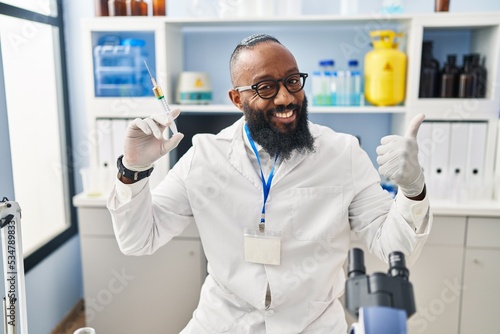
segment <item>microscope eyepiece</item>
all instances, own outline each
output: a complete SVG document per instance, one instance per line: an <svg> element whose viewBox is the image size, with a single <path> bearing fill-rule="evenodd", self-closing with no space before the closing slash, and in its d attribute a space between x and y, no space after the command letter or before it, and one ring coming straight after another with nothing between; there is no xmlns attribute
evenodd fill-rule
<svg viewBox="0 0 500 334"><path fill-rule="evenodd" d="M409 275L409 272L406 266L405 259L405 257L403 253L399 251L396 251L389 254L389 269L388 274L393 277L401 277L407 279L408 279Z"/></svg>
<svg viewBox="0 0 500 334"><path fill-rule="evenodd" d="M358 248L353 248L349 251L348 258L348 277L354 277L359 275L363 275L367 272L366 271L364 263L364 255L362 250Z"/></svg>

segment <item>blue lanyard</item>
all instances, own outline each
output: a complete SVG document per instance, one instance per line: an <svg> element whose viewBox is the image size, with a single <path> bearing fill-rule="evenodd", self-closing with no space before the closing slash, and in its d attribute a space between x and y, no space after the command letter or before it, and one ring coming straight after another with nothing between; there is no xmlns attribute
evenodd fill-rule
<svg viewBox="0 0 500 334"><path fill-rule="evenodd" d="M258 162L260 171L263 188L264 199L262 211L261 220L259 226L259 231L264 233L265 215L265 206L270 190L274 174L276 162L278 158L278 154L276 154L272 168L269 176L266 182L264 175L262 170L260 158L255 144L250 134L247 124L245 124L245 128L246 134L253 150Z"/></svg>

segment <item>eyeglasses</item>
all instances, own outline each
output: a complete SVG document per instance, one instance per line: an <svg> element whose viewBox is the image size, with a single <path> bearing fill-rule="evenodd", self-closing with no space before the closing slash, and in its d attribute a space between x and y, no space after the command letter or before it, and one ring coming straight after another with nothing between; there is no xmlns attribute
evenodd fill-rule
<svg viewBox="0 0 500 334"><path fill-rule="evenodd" d="M263 99L271 99L277 96L280 87L279 82L283 82L283 84L289 93L296 93L302 90L304 86L308 73L293 73L283 78L275 80L267 79L259 82L250 86L243 86L235 87L234 89L239 92L249 90L253 90Z"/></svg>

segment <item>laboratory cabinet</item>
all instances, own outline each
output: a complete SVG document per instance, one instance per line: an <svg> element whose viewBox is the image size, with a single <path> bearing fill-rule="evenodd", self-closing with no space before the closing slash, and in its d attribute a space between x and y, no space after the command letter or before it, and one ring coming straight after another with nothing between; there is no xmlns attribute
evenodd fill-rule
<svg viewBox="0 0 500 334"><path fill-rule="evenodd" d="M500 275L500 243L498 239L500 232L500 218L484 216L452 216L438 214L434 216L433 229L417 261L409 267L409 278L414 290L417 311L408 321L408 334L425 333L455 333L466 334L499 332L495 321L500 297L500 287L497 280ZM388 265L376 257L368 253L367 249L353 234L351 246L361 248L365 253L365 266L368 275L377 272L387 272ZM351 323L355 320L348 314L347 321Z"/></svg>
<svg viewBox="0 0 500 334"><path fill-rule="evenodd" d="M152 255L138 256L126 256L120 251L113 231L110 214L105 205L105 199L99 198L90 199L78 194L74 199L74 203L77 207L80 237L86 322L88 326L95 328L98 333L121 333L125 334L148 333L179 333L189 321L198 303L201 286L206 276L206 261L199 236L194 225L189 226L184 232Z"/></svg>
<svg viewBox="0 0 500 334"><path fill-rule="evenodd" d="M493 180L500 178L500 168L494 168L498 155L498 139L500 95L496 84L500 77L500 13L433 13L422 14L331 16L306 16L234 20L208 17L182 18L158 17L100 17L82 20L86 101L88 123L96 139L92 141L90 164L96 166L114 166L116 158L122 151L122 144L125 124L135 117L146 117L161 110L159 103L150 93L152 85L143 67L141 84L145 94L121 94L117 96L104 96L96 91L100 76L105 69L96 67L97 51L101 44L117 38L130 44L130 40L142 40L145 44L136 64L146 60L171 105L182 110L180 123L184 114L203 131L204 116L217 117L224 115L243 115L228 101L227 92L231 87L228 64L230 55L240 39L254 33L266 33L276 36L293 52L302 71L310 73L318 69L318 60L334 58L336 70L345 70L349 59L358 60L362 72L364 68L364 57L371 49L369 31L388 29L404 33L398 40L399 47L407 56L405 100L398 105L379 107L366 104L358 106L309 106L311 120L331 127L337 131L350 133L359 136L362 144L375 164L375 149L381 137L391 133L403 134L410 120L420 112L426 113L426 122L455 123L482 123L480 153L476 155L480 173L473 174L477 189L483 189L480 200L473 203L478 206L495 206ZM442 66L448 54L456 54L459 64L465 54L481 54L487 73L484 98L419 98L419 90L423 41L431 41L434 46L434 55ZM205 72L211 80L212 100L210 104L174 104L180 73L192 71ZM156 185L180 156L175 151L158 162L152 183ZM305 87L306 96L312 102L312 86L310 81ZM443 203L453 209L462 207L456 200ZM436 187L428 187L431 197ZM440 141L433 137L432 143ZM373 117L380 121L374 124ZM111 122L112 126L101 126Z"/></svg>
<svg viewBox="0 0 500 334"><path fill-rule="evenodd" d="M468 226L467 240L465 252L463 290L463 301L461 323L461 334L486 333L499 333L497 318L498 314L498 303L500 299L500 286L499 282L500 272L500 218L470 218Z"/></svg>

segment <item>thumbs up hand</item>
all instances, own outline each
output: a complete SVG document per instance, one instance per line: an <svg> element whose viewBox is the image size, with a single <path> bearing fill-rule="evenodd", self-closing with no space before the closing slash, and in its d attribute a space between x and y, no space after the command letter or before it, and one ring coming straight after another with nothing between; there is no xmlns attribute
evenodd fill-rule
<svg viewBox="0 0 500 334"><path fill-rule="evenodd" d="M425 118L425 114L418 114L412 119L404 136L391 135L381 138L381 145L377 147L376 151L378 155L377 162L379 165L379 173L384 176L389 178L396 184L406 197L412 198L421 194L424 188L425 181L422 169L418 161L418 147L416 137L420 126Z"/></svg>

